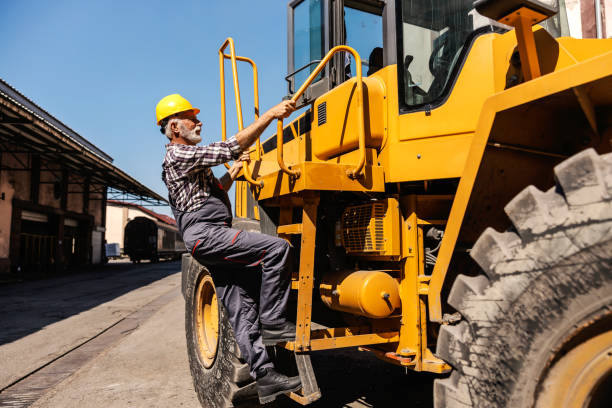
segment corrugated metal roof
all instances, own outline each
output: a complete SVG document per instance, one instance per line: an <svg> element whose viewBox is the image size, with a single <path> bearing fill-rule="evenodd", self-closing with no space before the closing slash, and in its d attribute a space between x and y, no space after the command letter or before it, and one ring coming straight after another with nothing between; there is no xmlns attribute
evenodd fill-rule
<svg viewBox="0 0 612 408"><path fill-rule="evenodd" d="M59 120L39 106L1 78L0 79L0 93L3 97L11 99L15 103L19 105L65 135L103 159L111 163L113 162L113 158L107 154Z"/></svg>
<svg viewBox="0 0 612 408"><path fill-rule="evenodd" d="M5 81L0 78L0 124L0 138L6 143L18 144L23 151L39 155L58 162L74 172L90 176L94 182L116 189L135 196L154 200L159 203L167 203L167 200L112 164L112 158L93 144L26 97Z"/></svg>

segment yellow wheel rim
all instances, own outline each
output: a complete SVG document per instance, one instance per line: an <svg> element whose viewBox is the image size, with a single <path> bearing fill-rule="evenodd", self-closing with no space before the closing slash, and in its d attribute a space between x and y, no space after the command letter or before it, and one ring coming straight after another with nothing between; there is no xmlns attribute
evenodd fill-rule
<svg viewBox="0 0 612 408"><path fill-rule="evenodd" d="M609 384L612 374L612 330L592 338L573 349L553 366L549 372L543 385L536 407L541 408L547 407L570 408L578 407L583 408L601 406L601 392L610 392L601 388Z"/></svg>
<svg viewBox="0 0 612 408"><path fill-rule="evenodd" d="M196 293L196 334L200 359L203 365L207 368L211 367L214 362L217 352L218 345L219 319L216 290L212 279L209 275L205 275L199 282Z"/></svg>

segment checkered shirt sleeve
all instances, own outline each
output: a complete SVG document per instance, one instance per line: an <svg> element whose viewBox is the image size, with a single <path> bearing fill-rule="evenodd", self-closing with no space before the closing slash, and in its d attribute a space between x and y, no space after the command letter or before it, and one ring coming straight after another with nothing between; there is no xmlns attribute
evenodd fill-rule
<svg viewBox="0 0 612 408"><path fill-rule="evenodd" d="M215 181L210 167L230 161L238 158L243 150L234 136L225 141L212 143L206 146L193 146L171 143L166 146L166 155L162 167L162 179L168 188L170 204L179 210L184 211L194 211L202 206L210 194L210 183Z"/></svg>

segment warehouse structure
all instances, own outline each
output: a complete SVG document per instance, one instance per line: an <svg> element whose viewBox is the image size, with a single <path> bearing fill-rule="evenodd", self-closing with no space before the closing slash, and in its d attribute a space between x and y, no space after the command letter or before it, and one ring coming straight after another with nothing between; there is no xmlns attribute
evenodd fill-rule
<svg viewBox="0 0 612 408"><path fill-rule="evenodd" d="M12 272L24 276L65 270L70 267L101 263L104 259L106 204L108 199L119 198L123 201L154 205L166 205L165 199L113 165L111 157L44 110L0 78L0 273Z"/></svg>

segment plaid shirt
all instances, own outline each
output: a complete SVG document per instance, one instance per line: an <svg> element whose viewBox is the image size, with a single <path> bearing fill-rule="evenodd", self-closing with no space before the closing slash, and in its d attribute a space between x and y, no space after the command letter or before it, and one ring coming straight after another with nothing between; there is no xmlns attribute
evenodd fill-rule
<svg viewBox="0 0 612 408"><path fill-rule="evenodd" d="M194 146L171 143L166 145L166 154L162 166L162 179L168 188L170 204L180 211L194 211L202 207L210 195L210 184L215 179L210 167L236 159L240 156L242 149L234 136L225 141L212 143L206 146Z"/></svg>

